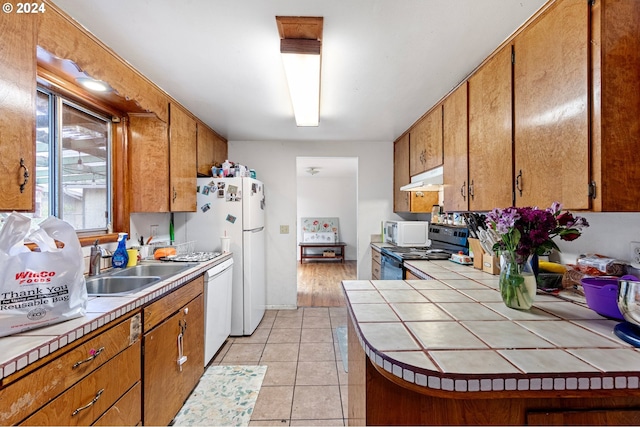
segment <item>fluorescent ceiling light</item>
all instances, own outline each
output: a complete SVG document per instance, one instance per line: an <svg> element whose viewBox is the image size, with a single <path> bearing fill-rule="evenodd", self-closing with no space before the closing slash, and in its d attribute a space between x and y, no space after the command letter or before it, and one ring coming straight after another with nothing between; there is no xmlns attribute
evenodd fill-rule
<svg viewBox="0 0 640 427"><path fill-rule="evenodd" d="M280 49L297 126L318 126L320 114L320 100L321 46L323 22L323 17L289 17L277 16L276 20L280 37Z"/></svg>
<svg viewBox="0 0 640 427"><path fill-rule="evenodd" d="M320 93L320 64L321 62L319 54L309 54L287 53L282 52L282 57L297 126L319 126Z"/></svg>

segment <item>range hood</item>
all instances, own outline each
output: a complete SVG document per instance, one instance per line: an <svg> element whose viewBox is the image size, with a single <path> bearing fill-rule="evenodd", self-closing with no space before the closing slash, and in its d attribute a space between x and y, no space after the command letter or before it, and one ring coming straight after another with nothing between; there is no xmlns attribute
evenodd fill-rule
<svg viewBox="0 0 640 427"><path fill-rule="evenodd" d="M400 187L400 191L420 192L435 191L441 191L443 184L443 167L441 166L411 177L411 183L404 186Z"/></svg>

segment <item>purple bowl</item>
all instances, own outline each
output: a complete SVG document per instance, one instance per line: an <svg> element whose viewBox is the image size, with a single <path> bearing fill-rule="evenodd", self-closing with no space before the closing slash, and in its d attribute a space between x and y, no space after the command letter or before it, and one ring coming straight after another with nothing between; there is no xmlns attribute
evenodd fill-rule
<svg viewBox="0 0 640 427"><path fill-rule="evenodd" d="M581 280L587 304L590 309L603 316L619 320L624 320L623 316L618 307L617 301L618 295L618 277L589 277Z"/></svg>

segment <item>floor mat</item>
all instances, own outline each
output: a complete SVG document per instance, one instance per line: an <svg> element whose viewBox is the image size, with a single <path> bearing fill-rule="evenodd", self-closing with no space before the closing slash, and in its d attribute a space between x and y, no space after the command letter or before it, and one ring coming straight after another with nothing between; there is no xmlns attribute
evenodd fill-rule
<svg viewBox="0 0 640 427"><path fill-rule="evenodd" d="M206 370L199 383L174 420L173 426L248 426L259 391L266 372L267 366L222 366L211 366Z"/></svg>
<svg viewBox="0 0 640 427"><path fill-rule="evenodd" d="M336 333L338 340L339 348L343 365L344 371L348 373L348 367L347 350L348 346L347 339L347 326L337 326L336 329Z"/></svg>

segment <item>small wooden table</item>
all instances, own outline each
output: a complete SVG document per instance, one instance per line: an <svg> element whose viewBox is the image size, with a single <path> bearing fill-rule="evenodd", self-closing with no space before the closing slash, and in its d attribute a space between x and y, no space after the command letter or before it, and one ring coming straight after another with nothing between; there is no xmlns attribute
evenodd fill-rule
<svg viewBox="0 0 640 427"><path fill-rule="evenodd" d="M346 242L322 243L306 243L302 242L304 243L299 243L300 249L300 261L302 265L304 259L339 259L343 264L344 262L345 250ZM340 248L340 251L333 256L325 256L322 254L308 254L305 252L305 248L327 248L325 249L334 248Z"/></svg>

